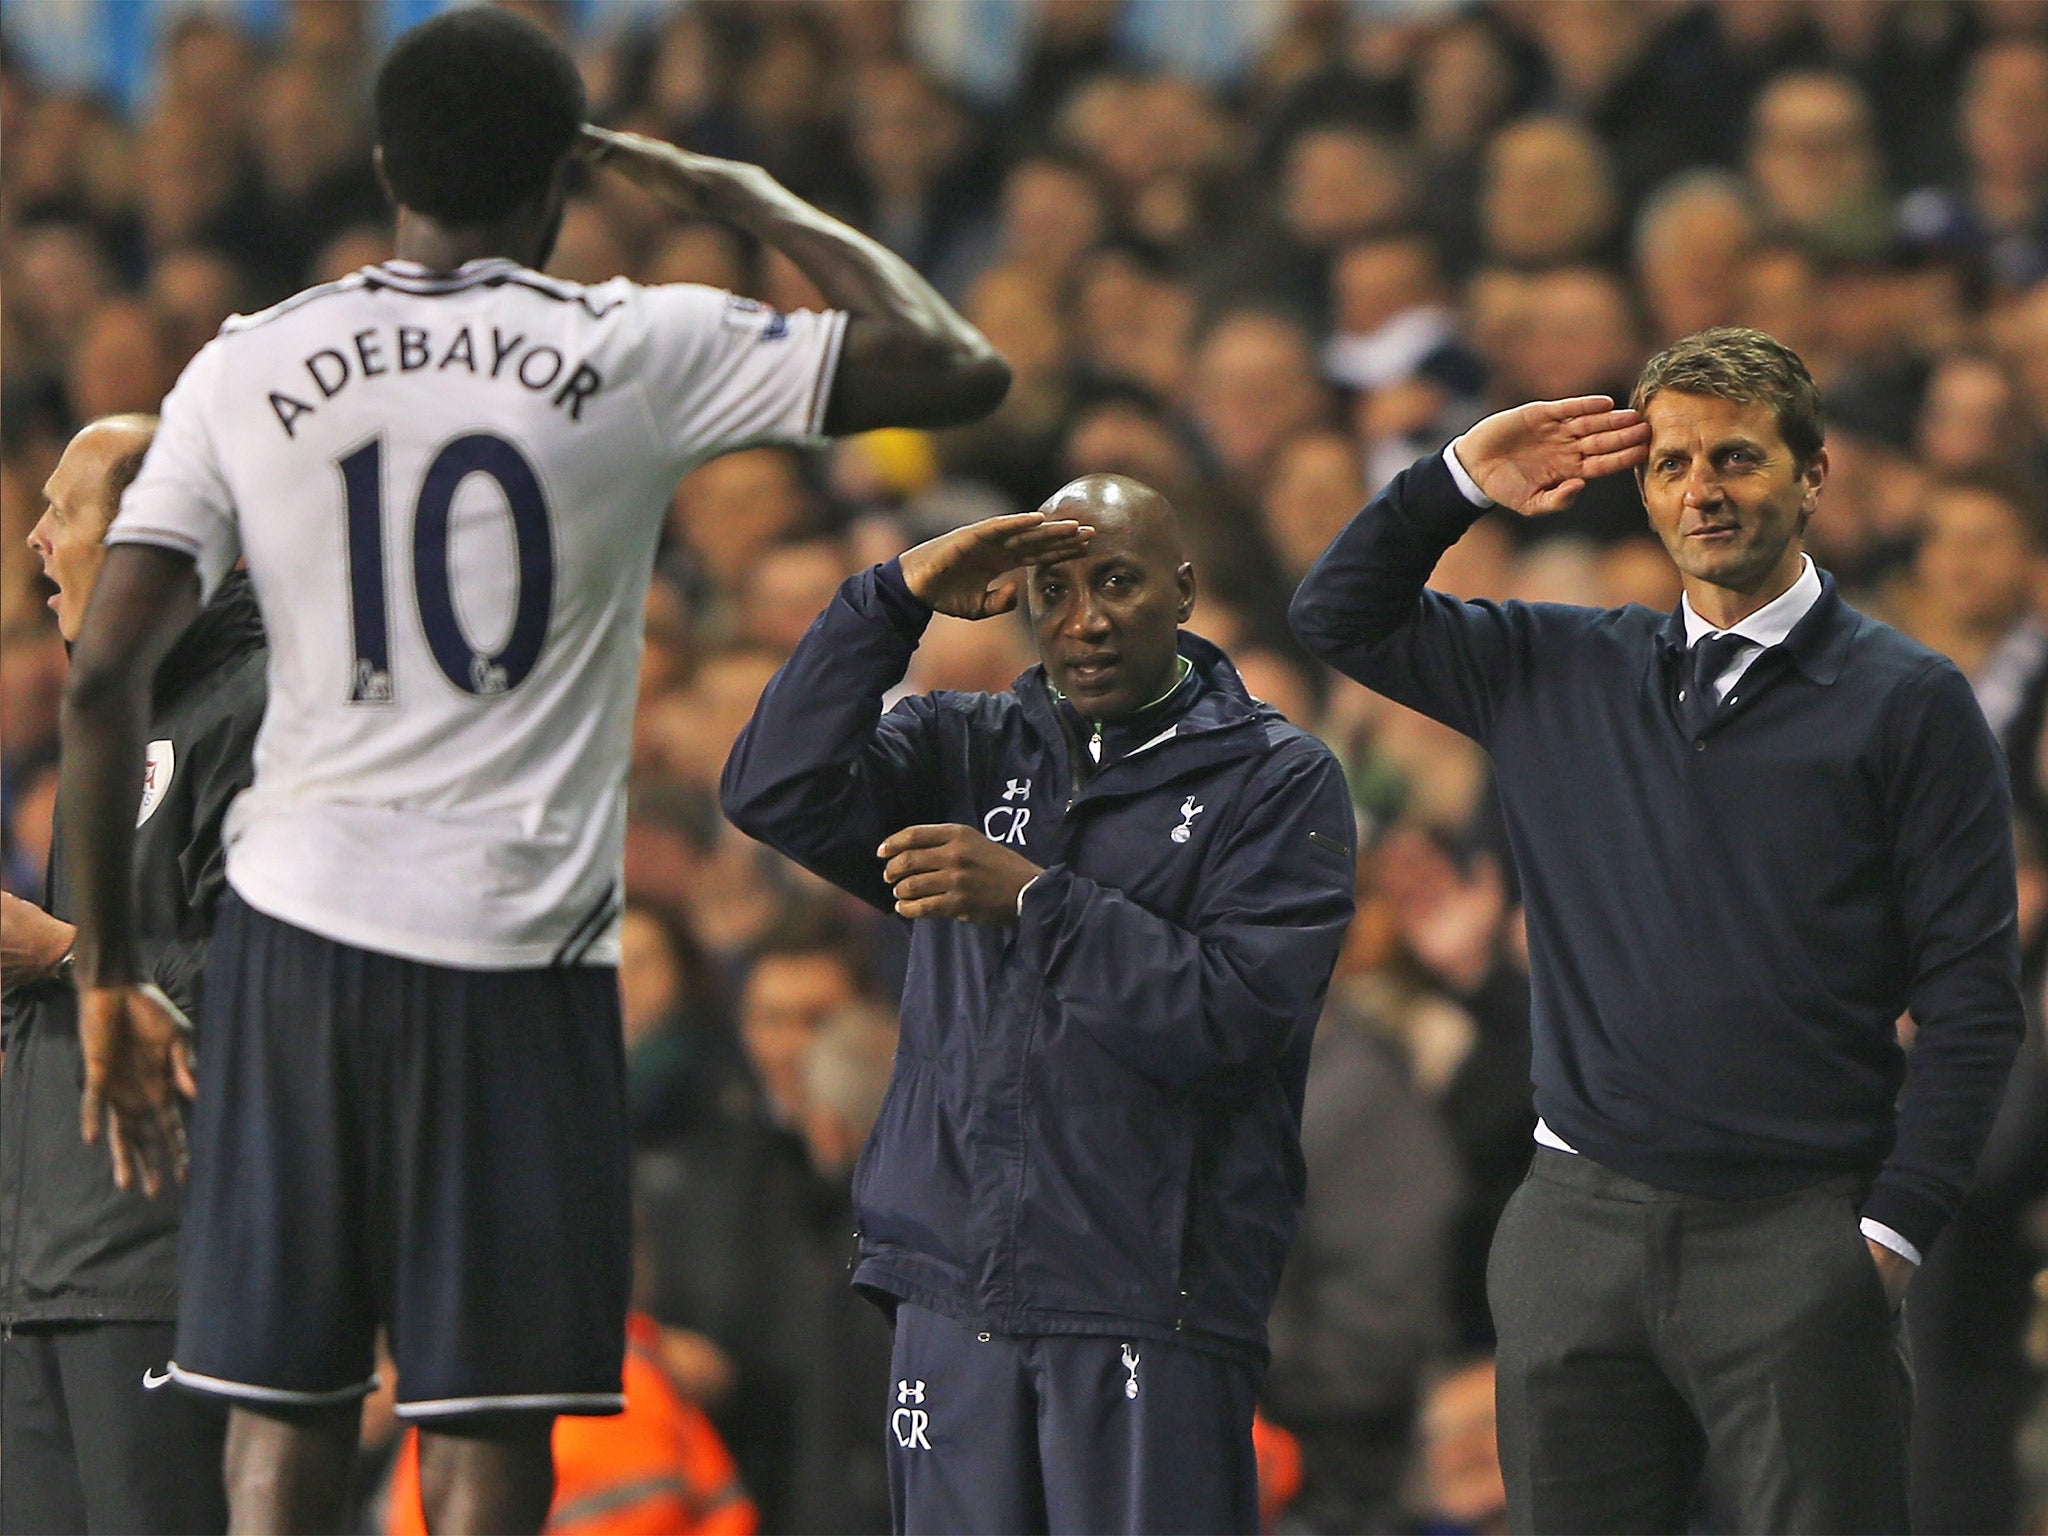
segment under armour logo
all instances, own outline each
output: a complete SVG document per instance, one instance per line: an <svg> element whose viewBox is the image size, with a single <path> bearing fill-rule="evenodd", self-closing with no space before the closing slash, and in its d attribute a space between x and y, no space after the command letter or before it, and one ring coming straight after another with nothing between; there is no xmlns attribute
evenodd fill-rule
<svg viewBox="0 0 2048 1536"><path fill-rule="evenodd" d="M906 1450L932 1448L926 1432L929 1424L929 1415L923 1408L906 1405L923 1402L927 1384L922 1380L899 1380L896 1389L898 1406L891 1415L891 1431L900 1447Z"/></svg>
<svg viewBox="0 0 2048 1536"><path fill-rule="evenodd" d="M1181 811L1183 819L1181 823L1171 830L1170 837L1175 843L1184 844L1190 840L1193 819L1204 812L1205 807L1197 803L1191 794L1184 801Z"/></svg>
<svg viewBox="0 0 2048 1536"><path fill-rule="evenodd" d="M1139 1395L1140 1387L1137 1374L1137 1369L1141 1359L1140 1353L1133 1344L1124 1344L1122 1351L1122 1363L1130 1375L1123 1388L1127 1399L1134 1399Z"/></svg>
<svg viewBox="0 0 2048 1536"><path fill-rule="evenodd" d="M1006 801L1022 800L1028 798L1031 788L1030 778L1018 779L1007 779L1007 786L1001 798Z"/></svg>

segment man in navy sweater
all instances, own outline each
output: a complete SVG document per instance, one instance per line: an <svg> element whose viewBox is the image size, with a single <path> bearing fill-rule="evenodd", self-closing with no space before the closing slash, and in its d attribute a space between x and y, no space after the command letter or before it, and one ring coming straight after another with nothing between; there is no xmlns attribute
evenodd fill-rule
<svg viewBox="0 0 2048 1536"><path fill-rule="evenodd" d="M1801 548L1828 469L1818 392L1798 357L1762 333L1724 328L1684 339L1647 364L1628 411L1601 397L1532 404L1494 416L1397 478L1335 541L1296 594L1291 619L1306 646L1350 676L1471 736L1490 749L1526 900L1532 976L1537 1159L1495 1235L1489 1290L1499 1335L1500 1443L1513 1527L1526 1531L1683 1531L1703 1475L1742 1531L1904 1531L1908 1386L1896 1318L1911 1271L1961 1200L2021 1034L2009 802L1998 752L1964 677L1945 659L1851 609ZM1676 612L1460 601L1424 588L1436 560L1491 503L1536 516L1566 507L1591 477L1636 466L1650 520L1681 572L1685 594ZM1901 1051L1895 1021L1911 1012L1914 1048Z"/></svg>
<svg viewBox="0 0 2048 1536"><path fill-rule="evenodd" d="M854 1281L894 1314L893 1392L884 1410L896 1529L913 1532L1252 1532L1259 1528L1251 1427L1270 1310L1303 1199L1301 1116L1311 1036L1353 906L1352 812L1339 765L1323 745L1251 697L1220 650L1182 629L1197 595L1170 505L1122 476L1086 476L1033 513L974 523L848 580L766 690L723 775L724 807L735 824L881 909L913 920L899 1050L886 1100L854 1178L861 1253ZM1026 607L1043 660L1006 692L915 695L883 711L934 611L983 619Z"/></svg>

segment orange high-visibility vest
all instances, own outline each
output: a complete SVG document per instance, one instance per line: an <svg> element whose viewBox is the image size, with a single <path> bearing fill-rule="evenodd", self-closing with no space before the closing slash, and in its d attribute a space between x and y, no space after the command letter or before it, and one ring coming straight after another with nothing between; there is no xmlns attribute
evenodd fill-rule
<svg viewBox="0 0 2048 1536"><path fill-rule="evenodd" d="M1300 1493L1303 1480L1302 1456L1298 1439L1292 1432L1266 1418L1262 1411L1254 1411L1253 1440L1258 1471L1261 1529L1271 1531L1279 1517Z"/></svg>
<svg viewBox="0 0 2048 1536"><path fill-rule="evenodd" d="M624 1379L625 1412L611 1417L558 1417L552 1434L557 1488L545 1530L555 1536L754 1536L759 1518L728 1451L701 1409L678 1394L655 1359L658 1324L637 1311L629 1317ZM393 1474L386 1536L428 1536L420 1496L417 1431L409 1430Z"/></svg>

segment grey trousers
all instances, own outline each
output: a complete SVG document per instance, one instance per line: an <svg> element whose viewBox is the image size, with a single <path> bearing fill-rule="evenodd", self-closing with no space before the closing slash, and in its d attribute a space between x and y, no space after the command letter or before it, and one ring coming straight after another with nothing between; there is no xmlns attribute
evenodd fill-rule
<svg viewBox="0 0 2048 1536"><path fill-rule="evenodd" d="M1721 1518L1743 1533L1895 1533L1907 1530L1907 1437L1911 1388L1902 1335L1858 1226L1861 1181L1843 1176L1777 1197L1732 1202L1664 1192L1572 1155L1539 1148L1528 1178L1510 1201L1497 1228L1489 1265L1489 1294L1497 1330L1499 1438L1510 1528L1521 1533L1683 1532L1702 1489Z"/></svg>

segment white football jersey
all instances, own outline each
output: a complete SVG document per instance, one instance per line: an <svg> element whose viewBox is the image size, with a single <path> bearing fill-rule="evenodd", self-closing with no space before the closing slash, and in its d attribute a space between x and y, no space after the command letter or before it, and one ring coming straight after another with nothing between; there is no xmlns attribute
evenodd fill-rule
<svg viewBox="0 0 2048 1536"><path fill-rule="evenodd" d="M702 459L747 443L812 441L820 435L846 316L780 312L708 287L642 287L622 279L586 289L495 258L441 276L404 261L369 268L227 325L182 374L107 541L162 545L192 554L208 596L239 557L246 560L269 634L269 705L255 751L255 778L227 819L227 878L251 907L340 942L415 959L477 969L616 962L627 766L647 582L675 482Z"/></svg>

